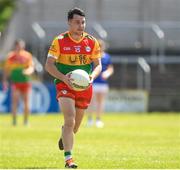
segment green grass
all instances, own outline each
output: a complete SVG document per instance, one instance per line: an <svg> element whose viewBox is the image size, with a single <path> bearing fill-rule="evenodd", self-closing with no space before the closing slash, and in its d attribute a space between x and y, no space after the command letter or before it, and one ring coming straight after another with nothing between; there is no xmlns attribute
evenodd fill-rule
<svg viewBox="0 0 180 170"><path fill-rule="evenodd" d="M85 118L79 131L76 135L75 145L73 154L76 161L81 169L101 169L113 169L117 168L128 169L146 169L151 168L162 169L166 168L167 169L180 168L180 114L175 114L171 113L167 114L154 113L152 114L106 114L103 118L106 126L102 129L97 129L96 127L86 128L86 118ZM58 150L57 142L60 134L59 127L63 122L63 118L61 114L45 115L32 115L30 119L31 127L24 127L22 123L22 116L19 115L17 127L11 127L11 116L2 114L0 116L0 168L16 168L43 169L64 168L64 162L63 153Z"/></svg>

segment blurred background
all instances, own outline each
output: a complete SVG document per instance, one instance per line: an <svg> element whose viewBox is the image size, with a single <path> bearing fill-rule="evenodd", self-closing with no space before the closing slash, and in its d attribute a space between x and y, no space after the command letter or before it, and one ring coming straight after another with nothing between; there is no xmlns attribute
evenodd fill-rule
<svg viewBox="0 0 180 170"><path fill-rule="evenodd" d="M115 72L109 80L111 90L108 97L106 107L106 111L111 112L127 112L180 111L180 56L180 0L83 0L0 0L0 75L2 78L2 70L4 61L7 54L12 48L15 39L20 38L24 39L26 43L26 49L33 53L36 69L36 71L33 77L33 90L31 96L31 108L32 112L55 112L59 111L55 97L55 91L53 83L53 79L48 73L44 71L44 66L49 46L55 36L67 30L67 11L74 7L80 7L86 12L87 26L86 31L96 37L105 40L109 47L107 51L111 54ZM10 92L2 92L2 84L0 87L0 112L9 112Z"/></svg>

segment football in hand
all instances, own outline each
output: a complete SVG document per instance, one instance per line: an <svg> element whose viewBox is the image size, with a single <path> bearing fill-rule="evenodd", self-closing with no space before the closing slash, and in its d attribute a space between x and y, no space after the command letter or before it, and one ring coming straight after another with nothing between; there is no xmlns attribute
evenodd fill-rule
<svg viewBox="0 0 180 170"><path fill-rule="evenodd" d="M73 89L76 91L81 91L85 90L89 87L90 83L90 79L89 74L85 71L81 69L77 69L73 71L69 73L68 73L70 77L72 85L73 85Z"/></svg>

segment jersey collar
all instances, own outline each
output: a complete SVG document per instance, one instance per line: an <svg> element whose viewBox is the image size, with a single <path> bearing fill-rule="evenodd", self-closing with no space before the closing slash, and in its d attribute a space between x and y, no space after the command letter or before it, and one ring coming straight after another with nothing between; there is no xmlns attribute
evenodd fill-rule
<svg viewBox="0 0 180 170"><path fill-rule="evenodd" d="M78 41L73 39L71 36L69 31L67 32L69 37L73 42L78 43L82 41L86 34L87 33L83 32L83 35L79 41L78 39Z"/></svg>

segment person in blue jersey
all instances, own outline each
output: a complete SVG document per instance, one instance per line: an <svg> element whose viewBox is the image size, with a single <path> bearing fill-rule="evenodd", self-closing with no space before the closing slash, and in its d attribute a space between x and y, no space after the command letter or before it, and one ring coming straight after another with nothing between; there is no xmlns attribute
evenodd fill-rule
<svg viewBox="0 0 180 170"><path fill-rule="evenodd" d="M106 46L105 42L101 39L97 41L99 41L101 51L102 59L101 57L102 66L102 70L99 76L94 80L93 85L93 97L91 103L91 104L88 115L88 120L87 124L88 126L92 126L95 123L96 127L101 128L105 125L104 124L101 117L104 112L105 103L106 97L108 93L109 89L108 78L114 73L114 69L113 65L111 61L111 56L107 53L105 52ZM93 113L95 113L96 117L96 121L94 122L93 117Z"/></svg>

